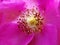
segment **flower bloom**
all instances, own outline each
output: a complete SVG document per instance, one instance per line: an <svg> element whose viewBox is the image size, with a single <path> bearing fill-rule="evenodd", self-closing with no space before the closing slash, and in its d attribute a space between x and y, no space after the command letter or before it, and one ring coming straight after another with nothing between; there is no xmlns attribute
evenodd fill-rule
<svg viewBox="0 0 60 45"><path fill-rule="evenodd" d="M60 40L57 40L60 38L56 39L58 38L56 37L60 37L58 33L58 31L60 32L59 29L60 29L59 25L60 26L59 22L60 23L59 19L60 20L60 19L59 16L60 18L59 14L60 15L59 13L60 9L59 11L60 8L58 8L60 4L59 1L53 0L54 1L50 0L46 0L46 2L43 0L29 0L31 1L27 0L29 1L25 0L21 1L22 0L12 0L14 1L10 0L6 0L8 1L2 1L0 4L0 45L59 45ZM58 34L58 36L56 35Z"/></svg>

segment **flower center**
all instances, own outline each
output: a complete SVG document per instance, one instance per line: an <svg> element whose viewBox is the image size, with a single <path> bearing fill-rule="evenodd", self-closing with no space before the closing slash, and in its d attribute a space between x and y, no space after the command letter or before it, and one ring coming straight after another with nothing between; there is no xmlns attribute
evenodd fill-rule
<svg viewBox="0 0 60 45"><path fill-rule="evenodd" d="M26 18L28 25L29 23L32 27L32 25L36 25L38 23L37 19L33 16L29 16L28 18L27 16L27 20Z"/></svg>
<svg viewBox="0 0 60 45"><path fill-rule="evenodd" d="M20 23L22 23L24 28L27 30L23 30L26 32L30 32L28 33L33 32L41 31L39 32L41 32L42 27L43 23L43 19L42 16L41 16L39 11L36 10L38 9L33 9L35 8L31 9L27 9L22 15L21 14L18 20L19 23L18 23L20 27ZM25 26L26 27L24 27L24 26Z"/></svg>

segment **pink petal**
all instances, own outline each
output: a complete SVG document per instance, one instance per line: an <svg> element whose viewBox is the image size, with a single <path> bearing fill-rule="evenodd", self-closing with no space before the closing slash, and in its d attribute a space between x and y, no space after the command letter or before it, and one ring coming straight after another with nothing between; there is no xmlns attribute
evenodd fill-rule
<svg viewBox="0 0 60 45"><path fill-rule="evenodd" d="M45 10L46 8L52 0L34 0L38 5L39 9L41 10Z"/></svg>
<svg viewBox="0 0 60 45"><path fill-rule="evenodd" d="M60 45L60 28L58 28L58 34L57 32L58 36L57 35L58 38L58 45Z"/></svg>
<svg viewBox="0 0 60 45"><path fill-rule="evenodd" d="M58 10L59 12L59 16L60 14L60 2L59 0Z"/></svg>
<svg viewBox="0 0 60 45"><path fill-rule="evenodd" d="M60 45L60 17L59 19L58 30L58 45ZM59 18L60 16L60 3L59 1L58 11L59 13Z"/></svg>
<svg viewBox="0 0 60 45"><path fill-rule="evenodd" d="M44 28L42 35L41 33L37 33L33 39L29 44L30 45L57 45L57 30L55 26L50 24L48 24L47 26L46 24L45 30Z"/></svg>
<svg viewBox="0 0 60 45"><path fill-rule="evenodd" d="M0 24L3 23L9 22L17 18L21 13L22 10L23 12L24 8L25 3L23 2L18 3L14 2L13 3L11 2L3 2L1 3L0 4Z"/></svg>
<svg viewBox="0 0 60 45"><path fill-rule="evenodd" d="M58 27L56 28L60 28L60 17L58 9L59 3L59 1L55 1L57 2L52 2L54 3L50 2L50 3L46 8L44 15L44 16L46 23L52 23Z"/></svg>
<svg viewBox="0 0 60 45"><path fill-rule="evenodd" d="M58 9L56 5L55 6L51 4L50 4L49 8L46 9L46 15L45 15L45 18L46 18L46 23L52 23L56 25L58 30L57 30L58 33L57 34L58 35L57 37L58 37L58 45L60 45L60 11L59 11L59 6L60 6L58 3ZM55 7L56 6L56 7Z"/></svg>
<svg viewBox="0 0 60 45"><path fill-rule="evenodd" d="M57 15L58 15L57 11L54 7L50 6L49 7L48 9L47 7L44 17L46 20L46 22L51 23L55 23L53 24L57 23L57 19L58 19Z"/></svg>
<svg viewBox="0 0 60 45"><path fill-rule="evenodd" d="M33 34L27 34L18 29L18 28L17 24L9 23L8 24L4 24L0 26L0 45L26 45L32 40L33 36Z"/></svg>

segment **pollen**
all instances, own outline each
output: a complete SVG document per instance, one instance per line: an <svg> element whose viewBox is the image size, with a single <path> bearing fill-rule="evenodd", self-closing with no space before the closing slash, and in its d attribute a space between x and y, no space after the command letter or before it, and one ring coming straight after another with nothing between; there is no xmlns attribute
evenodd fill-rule
<svg viewBox="0 0 60 45"><path fill-rule="evenodd" d="M23 12L22 15L19 16L18 22L17 22L20 27L20 23L22 23L24 28L26 29L22 31L30 33L33 32L41 32L42 31L43 23L43 19L44 19L40 14L40 13L37 9L31 8L33 9L25 9L27 10Z"/></svg>

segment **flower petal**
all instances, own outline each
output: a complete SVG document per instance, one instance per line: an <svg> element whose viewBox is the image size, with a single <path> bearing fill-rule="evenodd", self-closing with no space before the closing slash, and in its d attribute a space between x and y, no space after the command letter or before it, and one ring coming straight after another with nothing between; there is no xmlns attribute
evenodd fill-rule
<svg viewBox="0 0 60 45"><path fill-rule="evenodd" d="M58 45L60 45L60 1L59 4L58 8L59 16L58 14L59 19L58 28Z"/></svg>
<svg viewBox="0 0 60 45"><path fill-rule="evenodd" d="M1 26L0 27L0 45L26 45L32 40L33 36L33 34L27 34L19 30L17 24L9 23L8 24L4 24Z"/></svg>
<svg viewBox="0 0 60 45"><path fill-rule="evenodd" d="M30 45L57 45L57 30L55 26L50 24L48 24L45 28L47 29L44 29L42 35L41 33L37 33L33 39L29 44Z"/></svg>
<svg viewBox="0 0 60 45"><path fill-rule="evenodd" d="M41 10L45 10L47 6L50 2L52 0L34 0L37 4L40 10L43 9Z"/></svg>
<svg viewBox="0 0 60 45"><path fill-rule="evenodd" d="M1 3L0 4L0 24L3 23L9 22L17 18L21 13L21 10L22 12L25 8L24 7L25 3L23 2L18 3L14 2L3 2ZM22 8L21 9L21 7L22 7Z"/></svg>
<svg viewBox="0 0 60 45"><path fill-rule="evenodd" d="M54 2L53 3L51 2L46 8L45 15L44 16L46 23L54 23L52 24L57 25L57 28L60 27L60 17L58 9L58 4L59 6L58 1Z"/></svg>
<svg viewBox="0 0 60 45"><path fill-rule="evenodd" d="M60 14L60 2L59 0L58 10L59 12L59 16Z"/></svg>

